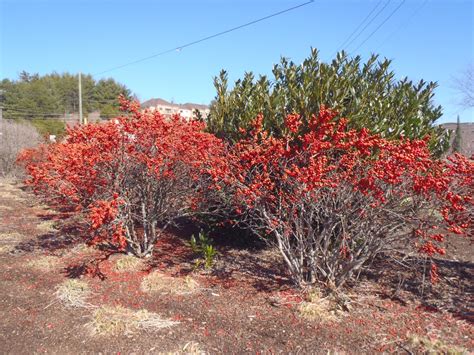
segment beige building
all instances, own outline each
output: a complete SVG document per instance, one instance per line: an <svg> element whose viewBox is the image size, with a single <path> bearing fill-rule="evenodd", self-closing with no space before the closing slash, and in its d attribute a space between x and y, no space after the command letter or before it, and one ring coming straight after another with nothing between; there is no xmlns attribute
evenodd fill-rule
<svg viewBox="0 0 474 355"><path fill-rule="evenodd" d="M179 104L172 103L162 99L158 98L156 99L151 99L142 103L142 108L151 110L152 111L157 111L164 115L169 116L177 114L188 120L195 118L195 110L198 110L201 114L203 118L207 117L209 113L209 107L205 105L195 104L191 103Z"/></svg>

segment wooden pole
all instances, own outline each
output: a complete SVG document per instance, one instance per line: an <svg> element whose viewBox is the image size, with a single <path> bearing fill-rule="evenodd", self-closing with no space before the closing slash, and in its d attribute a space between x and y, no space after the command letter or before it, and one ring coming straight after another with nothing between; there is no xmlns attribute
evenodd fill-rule
<svg viewBox="0 0 474 355"><path fill-rule="evenodd" d="M82 87L81 76L81 72L79 72L79 78L78 76L79 83L78 81L79 95L79 118L81 126L83 124L84 124L83 118L82 103Z"/></svg>

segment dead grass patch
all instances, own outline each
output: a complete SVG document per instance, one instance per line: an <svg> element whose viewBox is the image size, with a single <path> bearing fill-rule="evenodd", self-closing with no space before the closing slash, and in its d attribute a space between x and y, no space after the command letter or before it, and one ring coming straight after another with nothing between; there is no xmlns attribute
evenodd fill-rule
<svg viewBox="0 0 474 355"><path fill-rule="evenodd" d="M75 279L68 279L59 285L55 293L56 296L62 304L68 307L79 308L92 306L86 300L91 294L89 286L86 282L81 280Z"/></svg>
<svg viewBox="0 0 474 355"><path fill-rule="evenodd" d="M50 256L43 256L30 260L27 264L27 266L36 270L48 272L57 269L60 264L60 260L58 257Z"/></svg>
<svg viewBox="0 0 474 355"><path fill-rule="evenodd" d="M2 243L13 242L18 242L24 239L24 236L21 234L17 232L8 232L4 233L0 233L0 240Z"/></svg>
<svg viewBox="0 0 474 355"><path fill-rule="evenodd" d="M10 245L0 245L0 254L7 254L14 250L14 246Z"/></svg>
<svg viewBox="0 0 474 355"><path fill-rule="evenodd" d="M15 193L12 192L4 189L1 189L4 191L0 191L0 196L4 199L6 199L19 202L24 202L27 200L22 196L22 192L18 191L15 191Z"/></svg>
<svg viewBox="0 0 474 355"><path fill-rule="evenodd" d="M470 353L466 349L453 346L446 344L441 340L431 340L427 338L423 337L414 336L410 336L409 341L410 345L416 348L423 353L432 354L439 354L460 355Z"/></svg>
<svg viewBox="0 0 474 355"><path fill-rule="evenodd" d="M143 260L136 257L132 255L121 255L115 263L114 268L115 271L122 272L126 272L139 271L143 269L144 264Z"/></svg>
<svg viewBox="0 0 474 355"><path fill-rule="evenodd" d="M34 204L34 207L38 208L36 209L41 209L45 211L46 212L56 212L56 210L51 207L46 203L42 202L38 202Z"/></svg>
<svg viewBox="0 0 474 355"><path fill-rule="evenodd" d="M201 349L199 343L192 341L191 341L187 343L182 347L183 348L176 351L165 353L160 353L158 354L165 355L180 355L184 354L193 355L203 355L207 354L207 352Z"/></svg>
<svg viewBox="0 0 474 355"><path fill-rule="evenodd" d="M136 311L119 306L102 306L95 311L90 322L87 325L93 335L113 335L132 334L138 331L155 331L177 325L179 322L174 321L163 318L157 314L146 310L140 310Z"/></svg>
<svg viewBox="0 0 474 355"><path fill-rule="evenodd" d="M323 322L328 321L334 321L339 320L343 312L333 296L329 296L323 297L319 291L316 290L309 293L307 297L307 301L301 302L298 307L298 312L301 317L308 320L313 321L319 321Z"/></svg>
<svg viewBox="0 0 474 355"><path fill-rule="evenodd" d="M197 342L192 341L185 344L185 345L181 351L180 353L187 354L197 355L198 354L206 354L206 351L202 350Z"/></svg>
<svg viewBox="0 0 474 355"><path fill-rule="evenodd" d="M47 221L42 222L36 226L37 229L44 233L48 233L57 231L57 228L55 227L56 223L55 221L49 220Z"/></svg>
<svg viewBox="0 0 474 355"><path fill-rule="evenodd" d="M82 255L91 255L96 253L97 251L97 249L92 246L82 243L81 243L68 250L69 255L70 254L77 255L81 254Z"/></svg>
<svg viewBox="0 0 474 355"><path fill-rule="evenodd" d="M189 276L182 278L168 276L156 271L146 276L143 280L140 287L143 292L152 293L158 293L165 294L169 293L181 295L190 294L196 292L199 286L195 280Z"/></svg>
<svg viewBox="0 0 474 355"><path fill-rule="evenodd" d="M0 190L7 191L17 191L20 189L16 186L15 186L17 182L15 179L7 178L2 178L0 181Z"/></svg>

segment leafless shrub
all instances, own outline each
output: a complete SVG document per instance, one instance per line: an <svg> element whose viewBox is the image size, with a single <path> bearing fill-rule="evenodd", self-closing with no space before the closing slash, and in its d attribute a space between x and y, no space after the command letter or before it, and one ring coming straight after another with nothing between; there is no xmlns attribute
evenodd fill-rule
<svg viewBox="0 0 474 355"><path fill-rule="evenodd" d="M461 97L459 104L462 107L466 108L470 108L474 107L474 63L471 63L461 74L453 79L453 87L458 93Z"/></svg>
<svg viewBox="0 0 474 355"><path fill-rule="evenodd" d="M41 142L41 136L32 125L11 120L0 120L0 176L18 176L21 171L16 165L16 158L21 150L35 146Z"/></svg>
<svg viewBox="0 0 474 355"><path fill-rule="evenodd" d="M299 194L297 200L281 198L275 207L264 200L257 200L253 206L255 213L248 215L241 221L253 231L263 236L273 235L264 239L279 250L287 265L292 278L300 285L314 284L318 281L324 281L328 289L336 289L352 278L356 277L372 258L383 252L392 254L400 250L406 251L414 242L413 227L436 218L436 210L425 200L407 192L404 199L400 200L400 192L409 190L405 183L401 183L393 192L388 185L385 203L377 208L370 207L375 202L372 198L357 191L349 184L340 186L331 190L319 190L317 196L309 192Z"/></svg>

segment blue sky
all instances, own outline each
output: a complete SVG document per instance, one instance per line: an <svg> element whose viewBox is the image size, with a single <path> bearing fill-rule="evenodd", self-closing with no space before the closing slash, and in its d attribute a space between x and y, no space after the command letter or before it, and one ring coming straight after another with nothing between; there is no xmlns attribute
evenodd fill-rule
<svg viewBox="0 0 474 355"><path fill-rule="evenodd" d="M230 0L176 1L127 0L110 1L102 0L0 0L0 31L1 36L0 77L15 79L23 69L31 73L70 72L97 73L242 24L305 2L307 0ZM143 62L112 71L96 77L112 77L128 86L142 101L156 96L177 102L209 103L215 95L212 79L222 69L228 70L231 81L243 76L245 71L270 75L272 67L283 55L298 63L310 54L310 46L320 49L322 60L329 60L336 50L374 7L379 0L316 0L309 5L217 38ZM438 81L439 85L434 100L443 106L445 112L440 122L453 121L458 113L462 121L474 121L474 110L464 110L458 106L459 96L452 88L452 78L460 74L474 59L474 5L472 0L406 0L397 12L368 40L355 53L367 58L373 51L393 60L393 68L399 78L406 76L414 80ZM353 52L403 0L391 0L387 7L347 50Z"/></svg>

